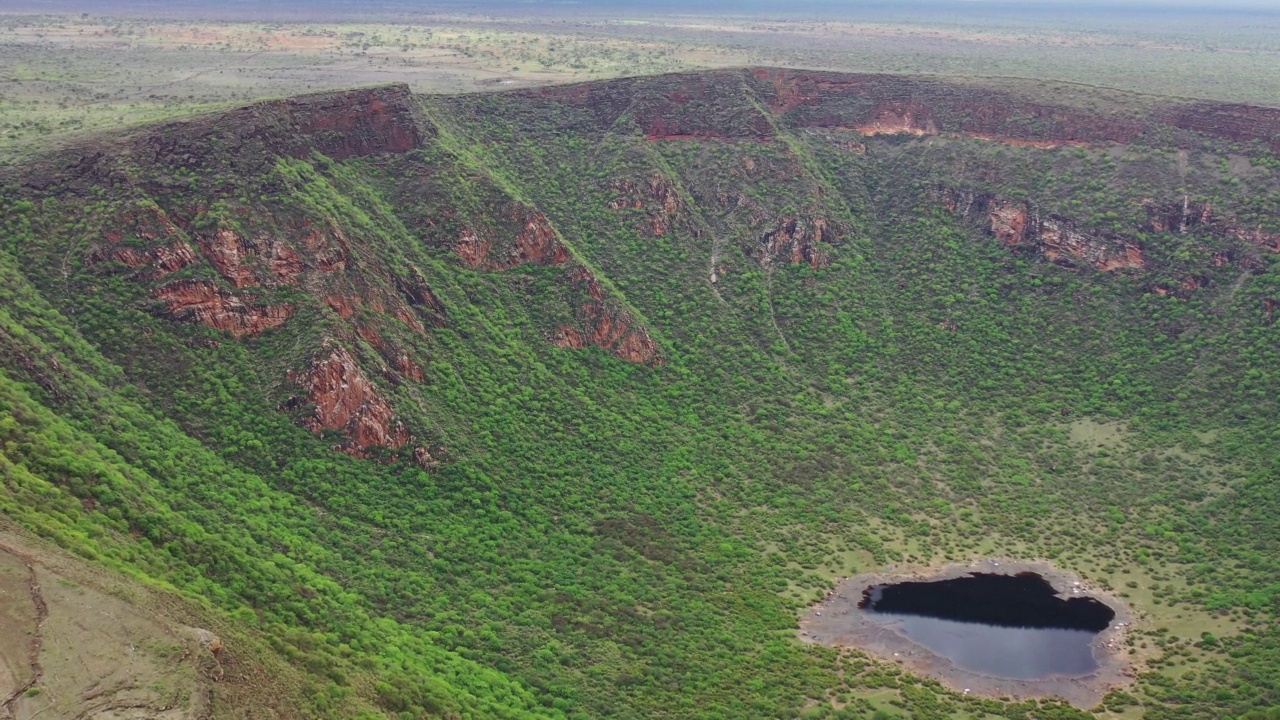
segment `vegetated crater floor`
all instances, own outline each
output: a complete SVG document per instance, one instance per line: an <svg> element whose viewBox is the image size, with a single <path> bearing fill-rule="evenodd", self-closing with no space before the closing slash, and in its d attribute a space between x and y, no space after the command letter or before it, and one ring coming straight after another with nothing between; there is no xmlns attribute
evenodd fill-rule
<svg viewBox="0 0 1280 720"><path fill-rule="evenodd" d="M1129 683L1135 676L1124 639L1134 620L1129 608L1116 598L1099 591L1075 575L1041 562L999 559L949 565L925 571L870 573L844 579L799 621L800 639L831 647L857 649L879 659L897 662L914 674L934 679L958 693L1019 699L1057 697L1083 709L1095 707L1109 690ZM1024 615L1029 607L1092 610L1084 625L1062 624L1046 616L1043 623ZM1006 596L1011 614L1007 622L992 622L990 616L1002 611L983 603L1005 604ZM914 600L903 601L902 592L914 593Z"/></svg>

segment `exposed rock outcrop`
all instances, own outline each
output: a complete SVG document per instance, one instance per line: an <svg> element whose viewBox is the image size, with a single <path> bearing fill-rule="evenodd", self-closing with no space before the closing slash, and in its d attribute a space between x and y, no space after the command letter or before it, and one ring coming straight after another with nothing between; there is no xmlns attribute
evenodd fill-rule
<svg viewBox="0 0 1280 720"><path fill-rule="evenodd" d="M410 439L407 429L397 418L391 406L364 374L354 356L344 346L328 347L328 353L315 359L304 373L290 373L290 379L300 384L306 391L306 401L315 407L312 415L303 422L306 427L316 433L330 430L342 432L347 440L335 449L362 458L372 448L396 449L405 446Z"/></svg>
<svg viewBox="0 0 1280 720"><path fill-rule="evenodd" d="M114 220L113 228L103 233L103 240L86 256L86 264L92 265L104 262L118 262L132 269L141 270L140 278L155 280L163 278L198 262L198 256L182 236L180 228L159 207L150 206L141 208L135 213L121 215ZM168 240L168 244L158 245L153 243ZM138 247L138 242L151 246ZM132 241L126 245L126 238Z"/></svg>
<svg viewBox="0 0 1280 720"><path fill-rule="evenodd" d="M1260 226L1246 228L1236 219L1217 217L1210 201L1193 201L1185 196L1181 201L1160 205L1151 200L1143 201L1149 216L1148 229L1154 232L1170 232L1185 233L1197 228L1206 228L1220 236L1225 236L1270 252L1280 252L1280 234L1267 232ZM1226 264L1227 258L1220 253L1215 256L1213 264L1219 266Z"/></svg>
<svg viewBox="0 0 1280 720"><path fill-rule="evenodd" d="M480 269L485 267L488 256L492 249L494 242L487 228L465 228L460 232L453 249L467 268Z"/></svg>
<svg viewBox="0 0 1280 720"><path fill-rule="evenodd" d="M425 382L425 373L408 351L388 340L372 326L368 324L370 320L386 327L388 315L395 318L417 333L426 334L426 329L415 314L395 298L384 298L377 289L369 289L363 294L350 295L335 293L325 296L324 303L346 322L355 334L379 352L383 358L401 377L385 369L383 374L394 382L400 382L402 377L419 382ZM363 320L357 317L360 308L365 308L373 314L365 313Z"/></svg>
<svg viewBox="0 0 1280 720"><path fill-rule="evenodd" d="M1280 234L1267 232L1258 227L1247 229L1233 224L1228 226L1227 231L1229 235L1236 239L1250 244L1270 252L1280 252Z"/></svg>
<svg viewBox="0 0 1280 720"><path fill-rule="evenodd" d="M517 234L513 252L499 261L504 269L527 264L547 266L563 264L570 256L567 248L561 243L546 217L539 211L518 204L515 211L516 219L522 226Z"/></svg>
<svg viewBox="0 0 1280 720"><path fill-rule="evenodd" d="M406 84L342 93L324 93L290 99L282 110L294 122L295 134L306 144L293 148L293 155L308 155L313 148L335 159L387 153L406 152L420 146L424 137L423 127L414 109L414 101Z"/></svg>
<svg viewBox="0 0 1280 720"><path fill-rule="evenodd" d="M204 257L234 288L244 288L267 284L296 284L299 276L308 268L302 257L289 243L276 239L265 239L251 243L230 228L221 228L213 232L196 234L196 241ZM121 232L115 231L107 234L107 243L99 246L88 257L86 262L90 265L106 261L116 261L132 268L148 268L140 277L153 280L160 279L199 262L200 257L186 240L179 238L167 245L154 246L146 249L120 244ZM174 225L163 237L178 237L182 232ZM150 233L138 236L144 240L161 239ZM267 274L265 284L259 269Z"/></svg>
<svg viewBox="0 0 1280 720"><path fill-rule="evenodd" d="M1181 201L1161 204L1149 199L1142 202L1148 214L1148 229L1153 232L1170 232L1185 233L1196 227L1209 224L1214 221L1213 204L1208 201L1193 201L1185 195Z"/></svg>
<svg viewBox="0 0 1280 720"><path fill-rule="evenodd" d="M577 349L592 345L605 349L622 359L638 363L661 363L658 347L646 329L635 322L630 312L607 300L603 287L591 271L571 259L568 249L559 239L546 217L535 209L517 203L509 216L520 224L515 239L505 251L499 251L488 230L464 230L454 247L454 251L467 267L490 270L508 270L524 265L565 266L567 282L588 297L587 301L577 308L576 315L581 327L563 326L554 331L548 339L552 344L565 349Z"/></svg>
<svg viewBox="0 0 1280 720"><path fill-rule="evenodd" d="M1107 272L1129 269L1140 269L1147 266L1140 244L1134 241L1091 233L1081 230L1069 221L1054 217L1036 217L1033 221L1031 234L1026 237L1032 247L1036 247L1052 262L1073 267L1075 261L1085 262L1102 271Z"/></svg>
<svg viewBox="0 0 1280 720"><path fill-rule="evenodd" d="M750 70L751 86L763 97L773 112L794 127L819 127L857 130L866 135L893 134L926 135L953 133L998 142L1039 147L1055 147L1068 144L1128 143L1146 131L1150 124L1134 118L1098 114L1063 106L1046 105L988 87L977 87L926 78L763 68Z"/></svg>
<svg viewBox="0 0 1280 720"><path fill-rule="evenodd" d="M1084 263L1105 272L1146 268L1146 262L1141 245L1135 240L1086 231L1067 219L1041 213L1027 203L999 198L989 194L947 190L943 192L945 206L953 213L978 222L1003 245L1012 249L1024 249L1041 254L1050 261L1068 268L1075 268L1078 263Z"/></svg>
<svg viewBox="0 0 1280 720"><path fill-rule="evenodd" d="M337 223L331 223L328 231L314 227L309 228L302 237L302 243L310 255L312 267L321 272L330 273L345 271L350 262L351 254L349 241Z"/></svg>
<svg viewBox="0 0 1280 720"><path fill-rule="evenodd" d="M663 174L658 173L645 180L626 179L617 181L611 186L619 195L609 203L609 209L620 210L625 209L646 210L648 218L645 227L649 234L656 237L664 236L671 229L675 214L681 209L682 202L674 183Z"/></svg>
<svg viewBox="0 0 1280 720"><path fill-rule="evenodd" d="M776 219L772 227L762 234L753 253L760 262L767 265L779 261L795 264L808 264L817 270L830 264L829 254L824 244L834 243L838 235L825 218L818 216L781 216Z"/></svg>
<svg viewBox="0 0 1280 720"><path fill-rule="evenodd" d="M518 228L511 240L501 243L487 227L462 229L453 249L466 266L474 269L505 270L528 264L546 266L562 264L571 257L566 246L560 241L545 215L533 208L517 203L510 209L509 218Z"/></svg>
<svg viewBox="0 0 1280 720"><path fill-rule="evenodd" d="M246 257L249 253L244 240L235 232L227 228L221 228L214 232L200 237L199 242L202 250L211 263L234 287L240 288L259 284L252 268L246 264Z"/></svg>
<svg viewBox="0 0 1280 720"><path fill-rule="evenodd" d="M412 453L413 462L422 469L428 472L433 472L440 468L441 462L441 458L436 455L443 455L447 452L445 448L439 448L437 453L432 453L428 448L422 447L415 447Z"/></svg>
<svg viewBox="0 0 1280 720"><path fill-rule="evenodd" d="M434 132L419 115L407 85L398 84L357 90L318 93L258 103L230 111L214 118L199 118L155 126L142 144L150 144L155 161L176 166L206 164L218 153L255 152L306 158L316 151L336 160L386 153L402 153L418 147Z"/></svg>
<svg viewBox="0 0 1280 720"><path fill-rule="evenodd" d="M397 288L411 306L430 324L438 328L443 328L447 326L447 311L443 303L437 296L424 277L420 269L415 266L409 266L410 278L397 277L395 281Z"/></svg>
<svg viewBox="0 0 1280 720"><path fill-rule="evenodd" d="M127 246L103 246L94 250L87 259L88 264L95 264L101 262L114 261L134 269L147 268L143 276L149 279L161 279L197 262L199 258L189 244L184 240L177 240L173 244L154 247L145 250Z"/></svg>
<svg viewBox="0 0 1280 720"><path fill-rule="evenodd" d="M1235 104L1196 103L1173 110L1166 114L1164 120L1177 127L1225 138L1239 143L1260 142L1268 146L1274 152L1280 152L1280 108L1261 107Z"/></svg>
<svg viewBox="0 0 1280 720"><path fill-rule="evenodd" d="M570 272L569 279L575 288L585 293L588 299L579 308L577 314L582 330L568 326L561 327L553 334L552 342L562 348L579 348L591 345L605 349L621 359L640 364L662 364L658 346L647 330L636 322L630 312L607 300L600 282L587 268L577 267Z"/></svg>
<svg viewBox="0 0 1280 720"><path fill-rule="evenodd" d="M873 117L866 122L859 124L856 129L862 134L867 136L884 135L911 135L918 136L939 134L938 125L927 108L919 103L887 103L877 109Z"/></svg>
<svg viewBox="0 0 1280 720"><path fill-rule="evenodd" d="M569 325L565 325L558 328L554 331L550 339L551 343L557 347L563 349L583 349L588 347L587 340L579 330Z"/></svg>
<svg viewBox="0 0 1280 720"><path fill-rule="evenodd" d="M1196 291L1208 285L1209 281L1206 277L1195 275L1188 275L1179 282L1173 284L1159 283L1152 287L1152 292L1159 295L1165 296L1169 295L1182 298L1190 297Z"/></svg>
<svg viewBox="0 0 1280 720"><path fill-rule="evenodd" d="M629 312L610 303L596 301L587 303L582 306L580 315L587 332L587 341L591 344L610 351L621 359L635 363L661 362L657 345L646 329L637 325Z"/></svg>
<svg viewBox="0 0 1280 720"><path fill-rule="evenodd" d="M336 160L389 153L403 153L421 146L437 131L421 114L407 85L399 84L380 87L320 93L257 103L220 113L156 124L119 135L108 147L96 140L71 145L43 159L24 173L23 185L40 191L57 185L61 193L87 196L108 177L125 178L118 170L118 160L125 156L135 167L164 169L185 168L215 176L241 177L269 172L278 157L310 158L316 151ZM144 182L158 188L172 185L172 174L165 172Z"/></svg>
<svg viewBox="0 0 1280 720"><path fill-rule="evenodd" d="M420 383L425 381L425 373L419 365L411 358L407 352L402 351L388 359L399 373L408 378Z"/></svg>
<svg viewBox="0 0 1280 720"><path fill-rule="evenodd" d="M630 78L563 86L555 86L511 93L536 102L552 102L570 105L581 110L591 118L594 127L574 125L577 132L605 132L614 127L623 115L629 115L643 135L653 141L699 138L717 138L735 140L770 140L774 135L774 126L743 91L743 70L714 70L710 71Z"/></svg>
<svg viewBox="0 0 1280 720"><path fill-rule="evenodd" d="M294 306L286 304L269 305L247 302L235 295L219 288L212 282L193 280L176 280L153 290L153 297L164 302L167 307L164 315L179 322L198 323L227 332L238 338L253 335L284 324L294 313Z"/></svg>

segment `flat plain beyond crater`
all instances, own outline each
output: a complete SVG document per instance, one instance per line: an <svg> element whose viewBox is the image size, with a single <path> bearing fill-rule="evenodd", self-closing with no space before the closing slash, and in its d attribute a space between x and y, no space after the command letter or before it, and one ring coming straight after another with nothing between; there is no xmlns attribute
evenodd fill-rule
<svg viewBox="0 0 1280 720"><path fill-rule="evenodd" d="M1056 697L1084 709L1095 707L1110 690L1129 683L1135 676L1124 639L1134 620L1131 611L1118 599L1098 591L1076 576L1040 561L986 560L971 563L948 565L934 570L861 574L841 581L823 600L811 608L799 623L799 637L804 641L832 647L858 649L878 659L901 663L910 672L934 679L950 689L968 695L1022 699ZM1109 607L1115 614L1108 626L1088 639L1084 654L1092 653L1092 662L1076 663L1072 672L1059 656L1072 652L1061 638L1013 638L1018 633L1046 633L1043 629L965 623L891 612L880 612L863 602L865 595L878 596L877 587L905 583L931 583L972 577L1023 576L1028 573L1040 576L1061 599L1089 598ZM1028 651L1026 647L1005 648L1020 667L1019 672L1002 672L978 667L970 658L976 655L959 647L966 642L988 646L975 649L994 657L991 644L1049 642L1040 650L1043 672L1022 672L1034 666L1017 658L1017 651ZM945 639L945 652L934 641L947 630L921 624L949 623L964 631ZM1051 630L1047 632L1083 634L1083 631Z"/></svg>

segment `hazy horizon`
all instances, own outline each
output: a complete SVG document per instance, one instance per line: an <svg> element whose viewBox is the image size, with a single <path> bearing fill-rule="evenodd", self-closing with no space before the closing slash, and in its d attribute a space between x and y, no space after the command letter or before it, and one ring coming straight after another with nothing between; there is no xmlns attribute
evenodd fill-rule
<svg viewBox="0 0 1280 720"><path fill-rule="evenodd" d="M22 13L100 12L152 10L162 14L173 10L197 8L211 14L234 13L304 13L309 10L325 13L378 16L388 13L428 12L504 11L536 14L561 13L578 9L588 12L630 13L663 12L733 14L769 13L794 17L847 16L851 13L957 12L1033 14L1042 10L1080 14L1103 12L1244 12L1280 15L1280 9L1273 0L1230 0L1221 3L1208 0L899 0L812 0L799 6L784 0L626 0L620 3L607 0L554 0L548 3L531 0L393 0L368 4L357 0L230 0L214 6L195 0L0 0L0 11Z"/></svg>

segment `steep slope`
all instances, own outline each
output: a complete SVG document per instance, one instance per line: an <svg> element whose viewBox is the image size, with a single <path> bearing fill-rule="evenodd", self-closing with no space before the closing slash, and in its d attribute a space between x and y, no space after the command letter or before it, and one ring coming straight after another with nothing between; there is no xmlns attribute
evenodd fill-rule
<svg viewBox="0 0 1280 720"><path fill-rule="evenodd" d="M298 717L305 703L303 674L270 650L260 633L214 611L182 599L178 594L102 568L32 537L5 521L0 531L0 612L6 621L1 653L0 691L7 717L208 718L214 706L222 716L257 717ZM111 618L111 622L88 622L97 617Z"/></svg>
<svg viewBox="0 0 1280 720"><path fill-rule="evenodd" d="M756 69L655 77L488 95L416 97L396 86L273 101L216 116L144 128L55 153L4 178L0 345L5 515L78 553L168 584L259 630L308 682L294 698L299 716L580 717L857 717L885 709L885 696L922 718L954 712L1080 717L1066 705L963 697L878 664L797 643L794 612L838 575L888 562L930 562L1003 552L1053 557L1101 583L1135 578L1170 589L1135 599L1160 649L1134 650L1147 674L1107 707L1141 704L1152 717L1205 717L1277 705L1275 441L1280 174L1269 111L1150 101L1116 113L1029 101L1017 92L935 80ZM1112 427L1127 440L1104 451L1072 440L1077 428ZM1223 634L1195 645L1154 633L1157 623L1176 622L1180 632ZM1164 669L1188 652L1203 664L1195 678ZM235 714L215 693L210 713Z"/></svg>

